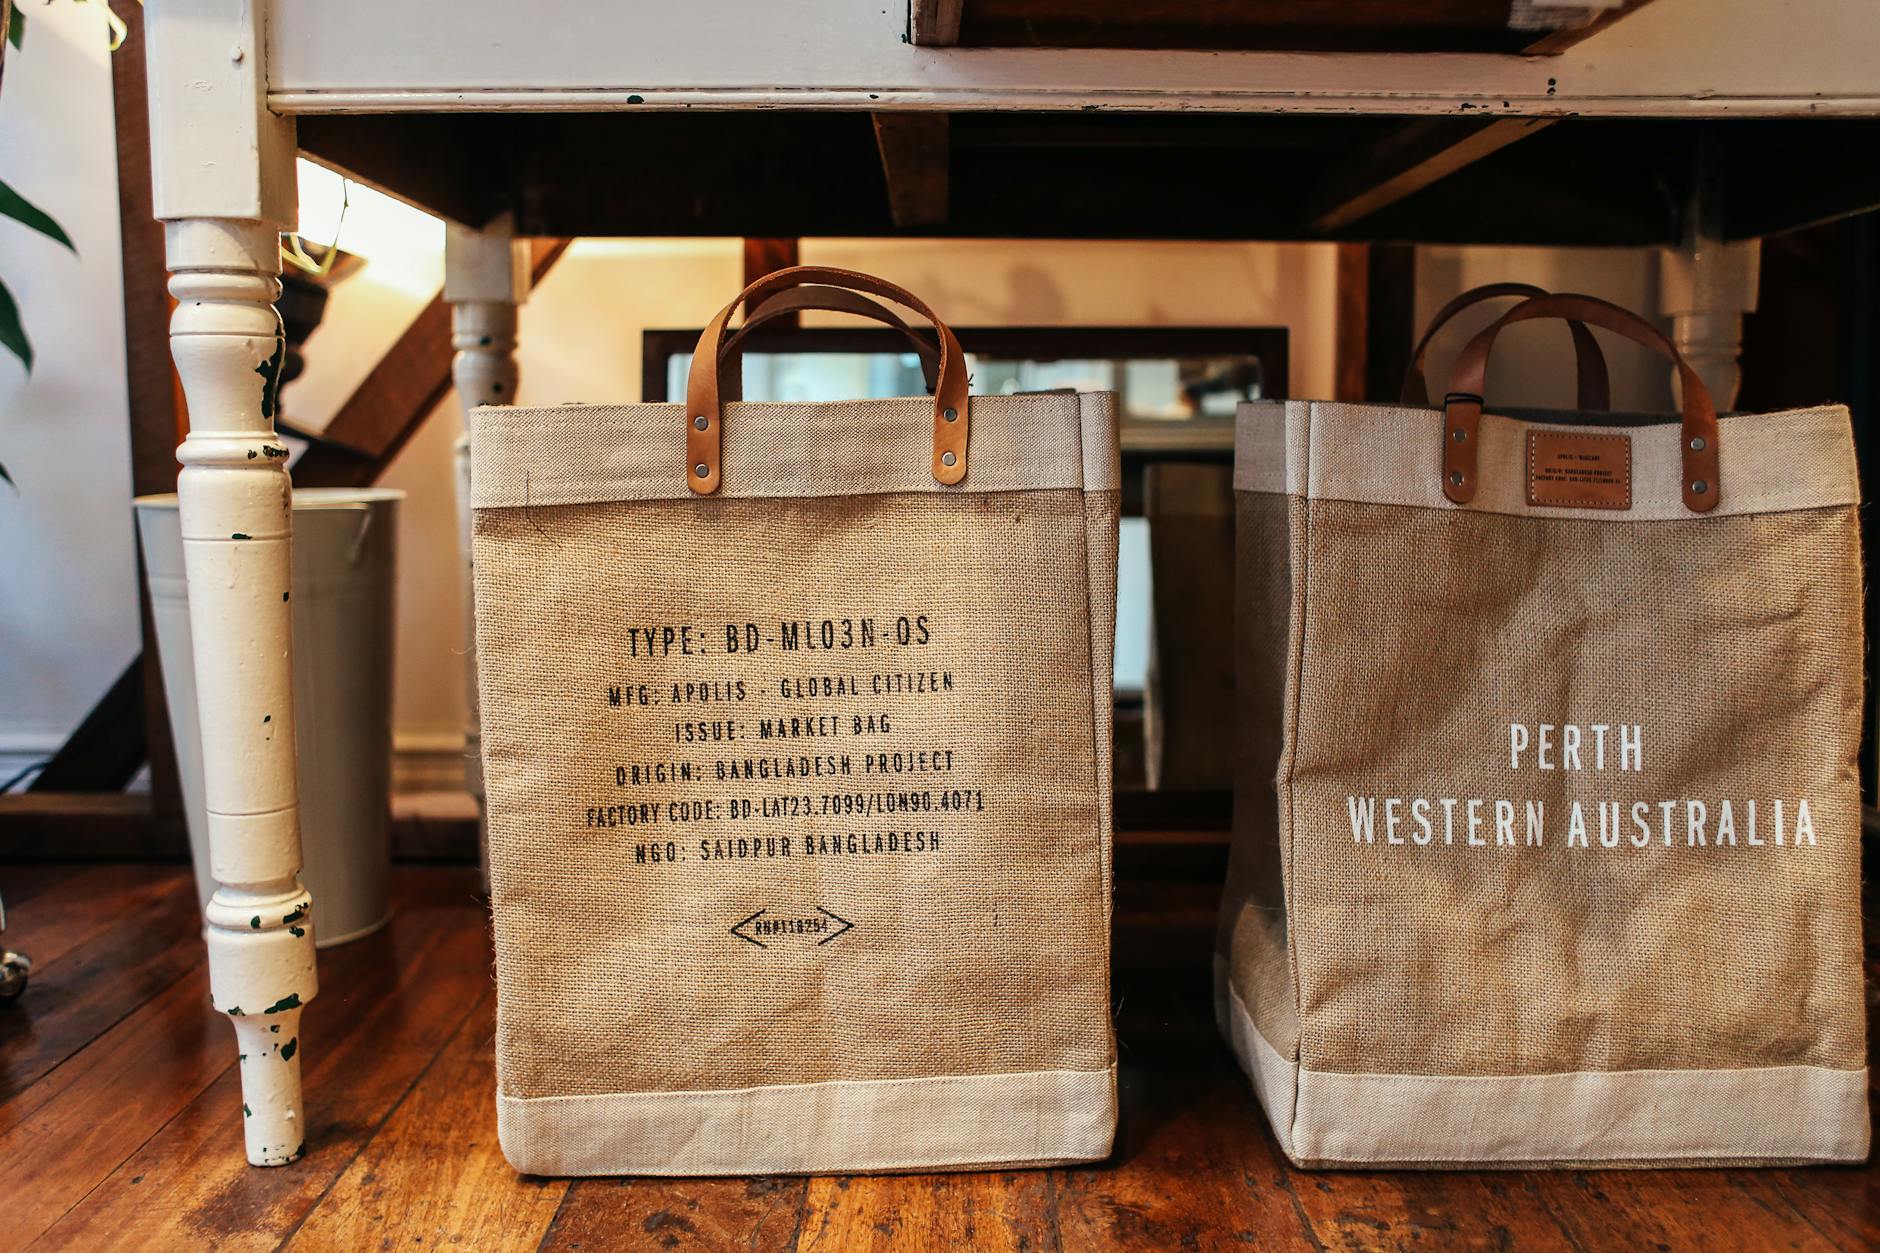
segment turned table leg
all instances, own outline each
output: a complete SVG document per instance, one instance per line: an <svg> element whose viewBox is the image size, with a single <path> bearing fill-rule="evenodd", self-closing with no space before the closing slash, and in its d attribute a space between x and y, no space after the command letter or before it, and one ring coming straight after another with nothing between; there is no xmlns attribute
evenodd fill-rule
<svg viewBox="0 0 1880 1253"><path fill-rule="evenodd" d="M145 18L154 213L164 223L173 311L170 342L190 417L178 487L198 699L211 870L217 886L205 911L212 1004L234 1024L239 1052L247 1157L255 1165L285 1165L305 1151L300 1010L317 992L310 899L301 884L290 631L290 485L273 423L284 343L278 314L279 232L296 222L294 124L266 107L266 0L166 0Z"/></svg>
<svg viewBox="0 0 1880 1253"><path fill-rule="evenodd" d="M1759 297L1760 239L1724 240L1721 227L1721 165L1711 144L1701 137L1693 154L1693 181L1685 206L1683 238L1679 246L1662 251L1660 271L1660 310L1671 319L1674 344L1707 386L1720 412L1734 409L1741 383L1740 354L1744 314L1754 311ZM1678 372L1672 370L1674 388Z"/></svg>
<svg viewBox="0 0 1880 1253"><path fill-rule="evenodd" d="M452 305L455 391L465 412L465 435L458 443L459 532L466 643L466 695L467 699L465 784L478 803L479 857L486 888L488 881L486 802L482 771L479 692L477 684L468 442L469 410L485 404L514 404L519 372L515 355L518 305L526 298L530 278L526 246L515 238L507 215L479 231L451 225L446 232L444 299Z"/></svg>
<svg viewBox="0 0 1880 1253"><path fill-rule="evenodd" d="M171 293L176 299L170 342L191 415L178 486L200 716L212 873L218 885L205 911L212 1004L232 1020L239 1047L248 1158L255 1165L285 1165L305 1151L299 1030L302 1008L317 992L310 898L301 885L290 629L290 484L273 424L284 338L273 302L280 292L278 230L266 221L176 220L165 224Z"/></svg>
<svg viewBox="0 0 1880 1253"><path fill-rule="evenodd" d="M1720 411L1734 408L1741 381L1740 354L1744 314L1755 310L1759 286L1760 241L1755 239L1727 242L1702 234L1692 236L1684 245L1663 252L1660 274L1660 310L1671 318L1673 342L1707 385Z"/></svg>

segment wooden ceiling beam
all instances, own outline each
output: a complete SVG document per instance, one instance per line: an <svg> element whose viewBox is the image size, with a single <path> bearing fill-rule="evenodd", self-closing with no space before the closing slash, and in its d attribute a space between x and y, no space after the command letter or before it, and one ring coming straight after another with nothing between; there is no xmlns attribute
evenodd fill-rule
<svg viewBox="0 0 1880 1253"><path fill-rule="evenodd" d="M748 237L743 237L743 283L747 288L760 279L770 274L800 265L800 239L796 237ZM795 311L779 315L777 322L783 326L792 327L800 324L800 317ZM743 313L748 316L754 306L747 302Z"/></svg>
<svg viewBox="0 0 1880 1253"><path fill-rule="evenodd" d="M1467 120L1420 120L1396 129L1353 158L1334 166L1311 197L1310 224L1320 234L1333 234L1550 125L1555 118L1501 117Z"/></svg>
<svg viewBox="0 0 1880 1253"><path fill-rule="evenodd" d="M1558 54L1642 8L1650 0L1577 0L1510 6L1509 0L1376 0L1365 3L1326 4L1323 0L1089 0L974 0L968 12L964 0L910 0L908 37L917 46L1108 48L1147 50L1249 50L1415 52L1474 52L1537 55Z"/></svg>
<svg viewBox="0 0 1880 1253"><path fill-rule="evenodd" d="M743 278L745 287L772 273L800 265L800 240L795 237L744 237L743 242Z"/></svg>
<svg viewBox="0 0 1880 1253"><path fill-rule="evenodd" d="M1624 1L1578 25L1566 26L1543 33L1522 51L1528 55L1556 55L1613 25L1648 4L1651 0L1622 0Z"/></svg>
<svg viewBox="0 0 1880 1253"><path fill-rule="evenodd" d="M375 116L362 127L355 118L335 115L309 115L295 120L299 154L353 181L433 215L478 230L510 207L512 145L507 140L507 121L495 128L475 126L454 113Z"/></svg>
<svg viewBox="0 0 1880 1253"><path fill-rule="evenodd" d="M950 209L951 118L945 113L909 112L891 113L879 112L872 115L875 138L886 183L891 216L898 230L942 226L948 221Z"/></svg>
<svg viewBox="0 0 1880 1253"><path fill-rule="evenodd" d="M949 47L958 45L964 0L912 0L910 7L910 39L914 45L924 47Z"/></svg>

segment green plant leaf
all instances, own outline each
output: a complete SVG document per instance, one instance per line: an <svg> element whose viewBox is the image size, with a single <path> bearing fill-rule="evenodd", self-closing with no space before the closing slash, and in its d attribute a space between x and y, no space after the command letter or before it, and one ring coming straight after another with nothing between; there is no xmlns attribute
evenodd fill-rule
<svg viewBox="0 0 1880 1253"><path fill-rule="evenodd" d="M29 374L32 370L34 355L30 341L26 335L17 305L9 289L0 280L0 345L18 357Z"/></svg>
<svg viewBox="0 0 1880 1253"><path fill-rule="evenodd" d="M0 214L14 219L76 252L76 247L63 228L49 215L22 197L4 181L0 181Z"/></svg>
<svg viewBox="0 0 1880 1253"><path fill-rule="evenodd" d="M5 34L12 47L17 50L22 47L23 42L25 19L22 10L16 5L10 9L8 26Z"/></svg>

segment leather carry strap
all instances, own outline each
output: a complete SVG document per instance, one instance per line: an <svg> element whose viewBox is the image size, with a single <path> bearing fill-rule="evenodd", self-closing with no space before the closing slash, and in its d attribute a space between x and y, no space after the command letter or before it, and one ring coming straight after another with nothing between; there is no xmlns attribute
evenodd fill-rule
<svg viewBox="0 0 1880 1253"><path fill-rule="evenodd" d="M774 295L748 313L739 329L726 341L721 351L720 402L729 403L741 400L741 369L736 368L748 335L766 322L804 310L844 312L878 321L904 334L920 359L924 381L930 394L936 387L939 355L935 341L911 326L894 311L866 297L842 288L813 285L787 289Z"/></svg>
<svg viewBox="0 0 1880 1253"><path fill-rule="evenodd" d="M714 494L721 484L722 412L720 357L727 324L737 309L748 303L754 307L778 291L808 284L819 284L885 297L921 314L934 326L939 346L939 365L933 401L932 477L942 485L955 485L966 478L969 436L968 375L963 353L953 332L918 298L895 284L858 272L831 267L799 266L773 272L752 283L713 318L701 335L692 360L687 390L685 479L693 493Z"/></svg>
<svg viewBox="0 0 1880 1253"><path fill-rule="evenodd" d="M1641 344L1677 366L1680 376L1683 406L1680 445L1682 456L1682 499L1687 508L1699 514L1713 509L1721 497L1718 464L1718 424L1713 401L1701 378L1660 330L1639 316L1599 298L1578 294L1556 294L1529 298L1487 327L1466 345L1454 363L1445 404L1443 439L1443 487L1446 497L1459 505L1471 501L1476 493L1478 429L1483 406L1482 390L1490 353L1499 331L1512 323L1539 318L1565 318L1608 329Z"/></svg>
<svg viewBox="0 0 1880 1253"><path fill-rule="evenodd" d="M1481 285L1463 292L1444 305L1434 316L1416 345L1400 391L1400 402L1408 407L1430 407L1430 401L1423 365L1428 348L1440 329L1462 311L1486 300L1515 296L1532 297L1548 295L1547 289L1523 282L1502 282ZM1568 320L1576 357L1578 410L1604 412L1610 408L1609 376L1603 353L1596 339L1581 321Z"/></svg>

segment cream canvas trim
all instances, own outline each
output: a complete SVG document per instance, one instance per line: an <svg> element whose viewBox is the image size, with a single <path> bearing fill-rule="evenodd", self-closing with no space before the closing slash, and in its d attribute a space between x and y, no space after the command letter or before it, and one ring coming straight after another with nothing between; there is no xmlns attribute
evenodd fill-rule
<svg viewBox="0 0 1880 1253"><path fill-rule="evenodd" d="M1095 1071L1058 1071L770 1086L733 1090L520 1098L498 1095L498 1133L505 1156L519 1172L540 1175L662 1175L673 1176L877 1172L1022 1163L1032 1165L1099 1160L1110 1155L1116 1120L1116 1075L1113 1067Z"/></svg>
<svg viewBox="0 0 1880 1253"><path fill-rule="evenodd" d="M958 493L1062 489L1105 491L1120 489L1116 396L1106 392L972 397L970 404L969 472L958 487L942 487L931 478L932 401L920 398L819 404L733 403L724 408L723 485L717 498L800 498L901 492ZM480 407L471 411L472 507L491 508L691 497L684 475L685 431L682 405L644 404L539 408Z"/></svg>
<svg viewBox="0 0 1880 1253"><path fill-rule="evenodd" d="M1244 403L1237 412L1235 487L1239 491L1286 492L1311 498L1449 510L1460 508L1510 515L1625 522L1693 519L1682 502L1680 432L1676 422L1630 427L1554 424L1484 414L1479 431L1478 493L1471 505L1455 506L1443 496L1439 465L1437 410L1322 402ZM1848 412L1840 405L1721 418L1719 445L1722 498L1706 518L1857 504L1858 484ZM1533 506L1527 500L1525 436L1529 430L1631 437L1633 506L1628 510Z"/></svg>
<svg viewBox="0 0 1880 1253"><path fill-rule="evenodd" d="M1229 985L1230 1041L1271 1120L1283 1150L1295 1162L1333 1164L1587 1164L1864 1161L1869 1151L1868 1071L1801 1066L1724 1070L1653 1070L1476 1076L1332 1073L1307 1070L1280 1056L1258 1032L1242 1000Z"/></svg>
<svg viewBox="0 0 1880 1253"><path fill-rule="evenodd" d="M1217 1014L1224 1017L1223 1026L1234 1052L1252 1083L1282 1152L1296 1160L1292 1136L1295 1113L1299 1069L1295 1061L1281 1055L1257 1029L1245 1004L1226 972L1226 964L1218 953L1215 958L1217 998Z"/></svg>

